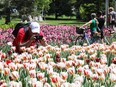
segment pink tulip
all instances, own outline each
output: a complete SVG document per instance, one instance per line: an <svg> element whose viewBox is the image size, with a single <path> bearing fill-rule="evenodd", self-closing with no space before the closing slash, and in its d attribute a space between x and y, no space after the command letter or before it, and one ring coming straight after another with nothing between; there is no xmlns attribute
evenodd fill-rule
<svg viewBox="0 0 116 87"><path fill-rule="evenodd" d="M48 83L46 83L45 82L44 87L50 87L52 86Z"/></svg>
<svg viewBox="0 0 116 87"><path fill-rule="evenodd" d="M0 71L3 71L4 67L4 65L1 61L0 63Z"/></svg>
<svg viewBox="0 0 116 87"><path fill-rule="evenodd" d="M77 70L78 74L80 74L80 76L83 72L83 67L79 67Z"/></svg>
<svg viewBox="0 0 116 87"><path fill-rule="evenodd" d="M29 64L31 63L23 63L23 67L26 69L29 69Z"/></svg>
<svg viewBox="0 0 116 87"><path fill-rule="evenodd" d="M18 57L18 54L17 53L13 53L12 55L12 59L13 57L14 59Z"/></svg>
<svg viewBox="0 0 116 87"><path fill-rule="evenodd" d="M7 57L6 53L2 53L1 56L2 60L3 59Z"/></svg>
<svg viewBox="0 0 116 87"><path fill-rule="evenodd" d="M38 54L38 57L42 57L43 55L42 51L41 50Z"/></svg>
<svg viewBox="0 0 116 87"><path fill-rule="evenodd" d="M44 78L45 73L37 72L37 78L40 80Z"/></svg>
<svg viewBox="0 0 116 87"><path fill-rule="evenodd" d="M61 72L60 75L63 80L66 80L68 77L68 73L66 72Z"/></svg>
<svg viewBox="0 0 116 87"><path fill-rule="evenodd" d="M23 64L16 64L18 70L22 68L23 68Z"/></svg>
<svg viewBox="0 0 116 87"><path fill-rule="evenodd" d="M0 85L0 87L8 87L7 83L4 83Z"/></svg>
<svg viewBox="0 0 116 87"><path fill-rule="evenodd" d="M79 67L84 65L84 60L76 60L75 66Z"/></svg>
<svg viewBox="0 0 116 87"><path fill-rule="evenodd" d="M0 80L0 87L4 82L5 84L5 80Z"/></svg>
<svg viewBox="0 0 116 87"><path fill-rule="evenodd" d="M9 68L14 71L18 69L17 68L16 64L12 62L12 63L9 64Z"/></svg>
<svg viewBox="0 0 116 87"><path fill-rule="evenodd" d="M109 78L110 78L111 83L112 82L116 82L116 74L111 73Z"/></svg>
<svg viewBox="0 0 116 87"><path fill-rule="evenodd" d="M96 71L99 77L100 76L103 74L103 69L97 69Z"/></svg>
<svg viewBox="0 0 116 87"><path fill-rule="evenodd" d="M73 67L67 69L68 74L74 75L75 73L75 68Z"/></svg>
<svg viewBox="0 0 116 87"><path fill-rule="evenodd" d="M9 75L10 73L10 69L8 68L4 68L4 75Z"/></svg>
<svg viewBox="0 0 116 87"><path fill-rule="evenodd" d="M90 59L93 60L95 60L97 53L93 53L95 54L90 55Z"/></svg>
<svg viewBox="0 0 116 87"><path fill-rule="evenodd" d="M67 68L65 63L61 62L57 63L56 67L59 69L62 69Z"/></svg>
<svg viewBox="0 0 116 87"><path fill-rule="evenodd" d="M107 60L101 59L100 62L102 64L107 64Z"/></svg>
<svg viewBox="0 0 116 87"><path fill-rule="evenodd" d="M88 78L90 78L92 76L92 72L88 69L85 69L84 71L84 75Z"/></svg>
<svg viewBox="0 0 116 87"><path fill-rule="evenodd" d="M40 62L39 64L39 68L42 70L45 70L47 68L47 64L43 63L45 62Z"/></svg>
<svg viewBox="0 0 116 87"><path fill-rule="evenodd" d="M11 49L11 51L15 52L16 51L16 47L14 46L12 46Z"/></svg>
<svg viewBox="0 0 116 87"><path fill-rule="evenodd" d="M17 64L18 64L22 61L21 58L15 58L13 62Z"/></svg>
<svg viewBox="0 0 116 87"><path fill-rule="evenodd" d="M37 82L32 83L32 87L43 87L43 83L39 81L35 81Z"/></svg>
<svg viewBox="0 0 116 87"><path fill-rule="evenodd" d="M19 72L18 71L14 71L10 73L10 76L12 80L18 80L19 76Z"/></svg>
<svg viewBox="0 0 116 87"><path fill-rule="evenodd" d="M29 70L34 70L36 68L36 64L35 63L31 63L30 65L29 63Z"/></svg>
<svg viewBox="0 0 116 87"><path fill-rule="evenodd" d="M108 67L104 67L103 71L105 75L109 73L110 72L110 68Z"/></svg>
<svg viewBox="0 0 116 87"><path fill-rule="evenodd" d="M70 83L69 82L66 82L62 83L61 87L70 87Z"/></svg>
<svg viewBox="0 0 116 87"><path fill-rule="evenodd" d="M68 68L72 66L73 62L72 60L68 61L65 62L66 68Z"/></svg>
<svg viewBox="0 0 116 87"><path fill-rule="evenodd" d="M64 63L66 62L66 58L61 58L61 62L65 62Z"/></svg>
<svg viewBox="0 0 116 87"><path fill-rule="evenodd" d="M35 78L36 76L36 71L34 70L30 70L29 72L30 78Z"/></svg>
<svg viewBox="0 0 116 87"><path fill-rule="evenodd" d="M22 82L20 82L10 81L9 84L10 87L22 87Z"/></svg>
<svg viewBox="0 0 116 87"><path fill-rule="evenodd" d="M93 74L92 76L92 80L97 80L98 78L98 74Z"/></svg>
<svg viewBox="0 0 116 87"><path fill-rule="evenodd" d="M45 54L44 57L47 59L51 58L52 55L48 53L49 54Z"/></svg>
<svg viewBox="0 0 116 87"><path fill-rule="evenodd" d="M40 80L44 85L46 83L48 79L46 78L48 77L42 79Z"/></svg>
<svg viewBox="0 0 116 87"><path fill-rule="evenodd" d="M101 76L97 75L99 76L99 80L103 80L101 81L105 80L105 75L103 74L99 75Z"/></svg>

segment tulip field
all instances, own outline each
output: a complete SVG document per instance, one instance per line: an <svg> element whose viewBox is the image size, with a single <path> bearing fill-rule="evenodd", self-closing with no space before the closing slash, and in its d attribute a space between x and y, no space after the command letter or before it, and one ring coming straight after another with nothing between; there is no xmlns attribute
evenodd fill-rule
<svg viewBox="0 0 116 87"><path fill-rule="evenodd" d="M27 48L23 47L20 49L24 52L20 54L19 54L15 52L15 48L12 44L13 38L14 38L12 34L13 29L0 29L0 87L116 87L116 43L115 41L110 44L110 45L98 43L94 43L88 46L86 45L82 46L76 45L74 43L76 36L76 26L60 25L43 25L42 24L41 29L44 33L46 38L49 45L45 47L41 46L41 45L37 47L32 46Z"/></svg>

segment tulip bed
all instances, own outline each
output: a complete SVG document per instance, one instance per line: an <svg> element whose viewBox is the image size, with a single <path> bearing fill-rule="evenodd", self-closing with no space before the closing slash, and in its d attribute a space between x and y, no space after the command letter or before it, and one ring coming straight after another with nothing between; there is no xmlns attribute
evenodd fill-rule
<svg viewBox="0 0 116 87"><path fill-rule="evenodd" d="M1 36L0 37L0 42L2 49L1 47L0 56L0 87L116 87L116 42L113 42L113 43L109 45L97 43L92 44L88 46L78 46L73 43L76 33L75 31L76 27L74 26L61 26L63 25L58 26L44 25L42 26L41 27L42 31L44 32L48 41L49 45L45 47L41 46L40 45L37 49L33 46L27 48L23 47L21 48L23 52L22 54L17 54L15 51L15 47L13 47L11 41L12 43L13 36L11 35L12 29L10 29L4 30L0 29Z"/></svg>

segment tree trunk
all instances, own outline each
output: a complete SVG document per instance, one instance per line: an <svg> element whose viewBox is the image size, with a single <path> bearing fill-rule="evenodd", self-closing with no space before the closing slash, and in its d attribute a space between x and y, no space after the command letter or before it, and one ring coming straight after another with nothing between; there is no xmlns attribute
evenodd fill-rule
<svg viewBox="0 0 116 87"><path fill-rule="evenodd" d="M11 11L10 13L10 8L7 8L6 11L5 24L7 24L11 22L10 17Z"/></svg>
<svg viewBox="0 0 116 87"><path fill-rule="evenodd" d="M55 14L55 18L57 21L58 17L57 13L55 13Z"/></svg>

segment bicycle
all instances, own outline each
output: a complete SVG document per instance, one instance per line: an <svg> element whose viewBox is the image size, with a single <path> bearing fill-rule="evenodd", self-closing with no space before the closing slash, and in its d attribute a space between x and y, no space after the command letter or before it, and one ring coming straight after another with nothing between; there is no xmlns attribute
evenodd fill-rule
<svg viewBox="0 0 116 87"><path fill-rule="evenodd" d="M101 40L100 36L101 38L100 33L96 33L92 36L94 37L91 37L90 29L88 27L84 28L82 28L76 27L76 29L77 37L75 41L75 45L81 45L81 46L85 45L89 45L93 43L93 40L91 39L94 39L94 43L100 43L101 41Z"/></svg>
<svg viewBox="0 0 116 87"><path fill-rule="evenodd" d="M90 45L91 44L90 40L89 36L90 38L89 31L90 33L89 28L82 28L76 27L76 31L77 35L75 42L75 45L81 45L81 46L85 44Z"/></svg>

